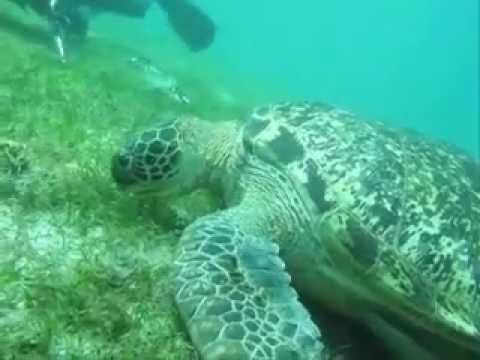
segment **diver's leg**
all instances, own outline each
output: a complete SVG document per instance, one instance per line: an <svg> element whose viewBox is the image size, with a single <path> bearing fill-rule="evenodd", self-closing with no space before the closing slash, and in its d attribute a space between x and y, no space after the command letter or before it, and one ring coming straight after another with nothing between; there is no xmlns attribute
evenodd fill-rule
<svg viewBox="0 0 480 360"><path fill-rule="evenodd" d="M65 31L63 26L60 20L58 19L51 18L49 20L55 48L62 62L66 62L65 51Z"/></svg>
<svg viewBox="0 0 480 360"><path fill-rule="evenodd" d="M154 0L79 0L81 4L89 7L93 10L97 12L109 12L119 14L130 17L137 18L143 18L150 7Z"/></svg>
<svg viewBox="0 0 480 360"><path fill-rule="evenodd" d="M234 217L227 216L225 212L220 212L199 219L187 228L181 238L175 266L176 303L194 344L204 360L267 360L279 359L292 360L296 359L309 360L326 359L320 333L303 306L299 301L296 292L290 285L290 279L278 254L278 247L268 239L264 239L245 233L236 226Z"/></svg>
<svg viewBox="0 0 480 360"><path fill-rule="evenodd" d="M55 46L56 49L62 61L66 61L66 54L65 43L74 37L81 40L86 38L88 30L88 17L82 13L79 8L72 3L64 0L49 0L50 12L48 19L51 25Z"/></svg>

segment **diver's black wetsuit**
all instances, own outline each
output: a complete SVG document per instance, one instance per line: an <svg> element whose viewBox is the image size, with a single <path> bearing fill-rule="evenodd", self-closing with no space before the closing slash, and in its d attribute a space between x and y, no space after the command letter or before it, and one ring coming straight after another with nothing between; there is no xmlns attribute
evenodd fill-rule
<svg viewBox="0 0 480 360"><path fill-rule="evenodd" d="M28 6L41 15L47 18L51 24L57 42L57 46L70 36L85 37L88 31L89 16L87 11L82 11L86 9L94 13L110 12L136 18L143 18L150 7L156 1L168 16L169 22L174 30L191 51L200 51L210 46L214 39L216 29L212 20L202 11L188 0L11 0L24 8Z"/></svg>
<svg viewBox="0 0 480 360"><path fill-rule="evenodd" d="M54 35L59 36L74 35L84 37L88 31L88 19L80 10L79 1L73 0L58 0L54 1L48 0L10 0L24 9L30 8L41 16L46 18L52 26L52 28Z"/></svg>

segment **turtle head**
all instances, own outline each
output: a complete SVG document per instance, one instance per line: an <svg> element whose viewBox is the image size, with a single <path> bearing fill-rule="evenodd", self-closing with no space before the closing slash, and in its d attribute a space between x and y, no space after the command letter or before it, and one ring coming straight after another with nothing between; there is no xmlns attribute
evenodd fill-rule
<svg viewBox="0 0 480 360"><path fill-rule="evenodd" d="M200 178L205 169L199 152L194 145L196 141L191 141L198 125L199 121L191 118L177 118L165 122L144 132L117 152L112 159L111 170L113 179L122 189L137 192L157 192L163 195L180 192L184 193L190 191L201 182Z"/></svg>

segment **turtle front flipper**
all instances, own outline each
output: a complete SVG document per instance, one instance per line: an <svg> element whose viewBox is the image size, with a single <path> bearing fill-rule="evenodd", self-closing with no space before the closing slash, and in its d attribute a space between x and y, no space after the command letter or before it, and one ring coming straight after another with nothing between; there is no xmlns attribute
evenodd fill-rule
<svg viewBox="0 0 480 360"><path fill-rule="evenodd" d="M244 232L226 212L220 212L199 219L187 228L181 238L176 263L176 303L195 346L204 360L221 360L301 359L305 360L322 359L323 346L318 329L299 300L295 291L290 285L290 276L286 273L284 264L278 255L278 247L271 241Z"/></svg>

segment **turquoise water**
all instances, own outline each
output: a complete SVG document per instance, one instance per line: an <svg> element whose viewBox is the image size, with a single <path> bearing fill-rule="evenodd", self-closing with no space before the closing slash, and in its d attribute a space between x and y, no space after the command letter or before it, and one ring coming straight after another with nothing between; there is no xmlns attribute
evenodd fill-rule
<svg viewBox="0 0 480 360"><path fill-rule="evenodd" d="M125 158L117 155L121 144L151 123L166 120L179 109L217 119L244 112L244 105L266 101L312 99L328 102L358 113L362 117L410 127L435 138L441 138L479 156L478 109L478 0L461 0L461 5L450 0L414 1L299 1L244 0L193 0L218 23L218 37L211 49L193 55L171 30L164 15L156 5L151 8L145 20L103 14L94 20L88 40L77 48L73 43L64 65L54 51L44 20L0 0L0 359L57 359L58 358L196 360L198 355L174 303L172 278L181 228L199 215L230 207L228 218L219 226L209 225L197 238L203 242L213 230L226 231L210 239L215 243L231 232L226 227L274 220L272 238L279 241L284 256L291 247L298 224L304 241L292 254L283 257L295 283L302 283L302 274L286 261L302 264L321 264L313 251L301 251L309 235L301 225L311 219L297 213L298 196L286 197L282 194L310 194L307 204L330 207L324 175L331 171L305 161L308 182L298 191L287 180L272 189L276 176L252 179L262 191L243 191L238 196L222 196L222 190L211 186L219 200L203 189L185 197L176 186L188 179L217 178L198 170L206 164L236 164L225 139L230 130L212 122L212 142L189 141L186 156L177 156L186 142L171 138L167 128L158 135L167 142L155 149L151 142L149 154L138 144L139 161L126 161L131 169L120 169ZM339 260L340 288L356 268L354 258L371 266L382 250L384 237L373 238L357 231L385 225L384 229L394 229L397 243L408 241L407 247L418 251L419 265L437 269L438 288L431 276L412 277L411 300L431 310L430 289L439 300L451 294L440 290L444 284L456 287L448 308L455 309L459 301L471 317L460 312L446 316L453 321L462 316L471 330L478 324L474 302L479 296L466 296L479 283L480 265L475 253L479 198L447 167L399 182L407 187L391 192L388 184L398 184L399 162L383 168L387 156L372 157L380 165L358 180L356 171L346 172L333 194L340 188L340 196L332 200L348 206L350 189L364 187L353 195L372 216L347 233L329 233L330 213L316 221L311 249ZM405 328L394 312L408 309L394 299L405 292L387 293L379 286L361 285L362 274L353 276L359 289L392 301L391 311L361 317L377 329L374 335L348 317L326 313L314 303L305 305L326 337L335 337L333 350L345 351L346 358L387 358L385 347L418 358L409 346L410 338L446 359L475 359L475 356L448 356L456 351L454 332L443 333L453 340L451 343L433 332ZM294 136L242 144L262 159L300 153ZM118 184L131 185L143 177L131 177L128 171L151 172L168 178L179 167L181 176L153 183L151 189L161 191L136 197ZM263 240L227 255L243 254L235 263L246 266L263 266ZM337 299L349 307L348 292L335 294L336 277L314 288L332 295L329 305ZM160 84L173 74L192 104L172 97L172 85L163 93ZM155 67L132 67L132 47L152 58L167 77ZM223 167L227 195L237 195L236 172ZM180 127L186 139L197 139L194 121ZM369 273L389 282L393 290L396 271ZM465 176L478 179L478 166L465 160ZM192 247L213 253L221 252L220 245ZM471 269L463 283L451 271ZM158 166L146 166L158 151L169 155L155 161ZM255 229L245 226L245 234L256 240ZM407 334L385 344L389 334ZM104 38L127 45L127 48L112 46ZM383 315L396 328L382 327ZM209 125L201 121L198 140ZM232 221L237 205L246 208ZM204 254L185 255L185 258L205 259ZM287 246L277 234L284 227ZM208 289L200 281L191 291ZM218 94L239 100L221 102ZM240 170L251 168L242 156ZM212 336L216 322L201 337ZM268 239L267 225L259 232ZM324 251L312 244L328 244ZM407 272L412 258L404 258ZM198 154L212 155L208 162ZM247 131L259 131L254 123ZM350 250L352 264L345 263ZM277 258L270 252L265 261ZM334 180L338 169L331 166ZM447 329L447 320L438 329Z"/></svg>
<svg viewBox="0 0 480 360"><path fill-rule="evenodd" d="M444 139L461 147L478 156L479 142L479 72L478 1L422 0L396 1L371 0L363 1L334 1L304 0L295 5L291 2L267 0L247 0L237 1L197 0L197 4L213 17L218 27L218 36L214 45L205 53L193 56L180 50L179 57L189 57L190 64L199 65L207 59L222 65L235 82L235 74L243 74L237 81L245 81L244 74L272 86L271 99L304 98L322 100L347 108L364 116L414 128L437 138ZM117 27L115 37L138 46L138 38L149 39L142 43L143 49L161 57L167 38L171 43L175 40L160 10L155 6L150 9L146 21L139 21L105 17L97 18L97 31L103 34L111 34L112 27L121 23L121 30Z"/></svg>

